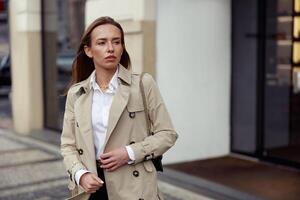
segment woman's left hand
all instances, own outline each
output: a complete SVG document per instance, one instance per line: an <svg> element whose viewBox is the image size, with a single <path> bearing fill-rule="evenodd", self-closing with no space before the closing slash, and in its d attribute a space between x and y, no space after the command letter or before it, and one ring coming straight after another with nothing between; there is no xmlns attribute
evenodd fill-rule
<svg viewBox="0 0 300 200"><path fill-rule="evenodd" d="M129 157L127 151L125 147L121 148L119 148L103 154L100 156L100 160L102 165L100 167L104 169L109 172L113 171L117 169L125 164L129 161Z"/></svg>

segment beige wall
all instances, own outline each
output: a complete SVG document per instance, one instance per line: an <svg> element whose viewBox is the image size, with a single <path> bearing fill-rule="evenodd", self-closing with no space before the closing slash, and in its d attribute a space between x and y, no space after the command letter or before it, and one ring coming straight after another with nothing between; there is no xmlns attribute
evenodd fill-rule
<svg viewBox="0 0 300 200"><path fill-rule="evenodd" d="M86 7L86 15L85 17L86 21L86 25L90 24L92 21L101 16L110 16L120 22L124 30L125 34L125 39L127 51L129 52L132 61L133 71L139 72L144 71L151 73L153 75L155 75L155 14L156 0L91 0L87 0Z"/></svg>
<svg viewBox="0 0 300 200"><path fill-rule="evenodd" d="M156 0L87 0L86 7L86 25L92 21L96 18L100 16L110 16L118 20L132 20L136 21L141 20L151 21L155 20L156 14Z"/></svg>
<svg viewBox="0 0 300 200"><path fill-rule="evenodd" d="M34 129L39 129L43 128L43 112L42 83L41 36L40 32L41 28L40 5L40 0L9 0L9 14L11 54L12 66L12 108L13 122L15 131L21 134L28 134Z"/></svg>
<svg viewBox="0 0 300 200"><path fill-rule="evenodd" d="M131 58L133 70L134 71L139 73L143 71L147 72L155 76L155 21L120 21L122 27L123 27L125 34L126 47L129 54Z"/></svg>

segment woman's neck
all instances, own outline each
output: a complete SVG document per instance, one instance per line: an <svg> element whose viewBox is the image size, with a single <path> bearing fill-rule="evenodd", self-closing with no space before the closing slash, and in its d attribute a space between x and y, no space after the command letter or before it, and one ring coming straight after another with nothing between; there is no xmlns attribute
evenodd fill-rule
<svg viewBox="0 0 300 200"><path fill-rule="evenodd" d="M112 69L96 68L96 80L97 84L101 87L108 87L110 81L115 73L117 69L117 67Z"/></svg>

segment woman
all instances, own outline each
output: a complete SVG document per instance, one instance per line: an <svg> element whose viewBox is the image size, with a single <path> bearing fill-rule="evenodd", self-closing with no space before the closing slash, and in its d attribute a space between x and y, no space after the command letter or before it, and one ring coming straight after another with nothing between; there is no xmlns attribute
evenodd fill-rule
<svg viewBox="0 0 300 200"><path fill-rule="evenodd" d="M95 20L86 30L84 34L72 67L72 80L68 91L65 112L63 128L61 139L61 149L64 159L64 163L70 178L68 187L71 191L73 199L94 199L127 200L142 199L149 200L163 199L157 188L157 174L151 159L163 154L176 142L177 135L173 128L171 121L157 87L151 76L147 73L142 79L145 92L149 118L151 122L154 135L148 136L148 131L141 92L139 87L140 75L132 73L130 69L130 58L125 48L124 33L121 25L109 17L102 17Z"/></svg>

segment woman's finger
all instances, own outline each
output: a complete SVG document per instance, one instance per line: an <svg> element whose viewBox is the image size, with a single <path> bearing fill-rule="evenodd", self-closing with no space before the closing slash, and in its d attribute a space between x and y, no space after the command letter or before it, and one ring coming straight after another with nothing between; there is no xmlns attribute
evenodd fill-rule
<svg viewBox="0 0 300 200"><path fill-rule="evenodd" d="M86 192L92 194L90 193L94 193L98 190L89 190Z"/></svg>
<svg viewBox="0 0 300 200"><path fill-rule="evenodd" d="M96 185L103 185L104 182L95 174L94 173L92 177L98 184Z"/></svg>
<svg viewBox="0 0 300 200"><path fill-rule="evenodd" d="M102 165L108 164L115 161L115 158L113 157L108 158L103 160L102 159L100 160Z"/></svg>
<svg viewBox="0 0 300 200"><path fill-rule="evenodd" d="M104 165L102 165L102 168L107 169L108 169L116 165L116 162L111 162L111 163Z"/></svg>

